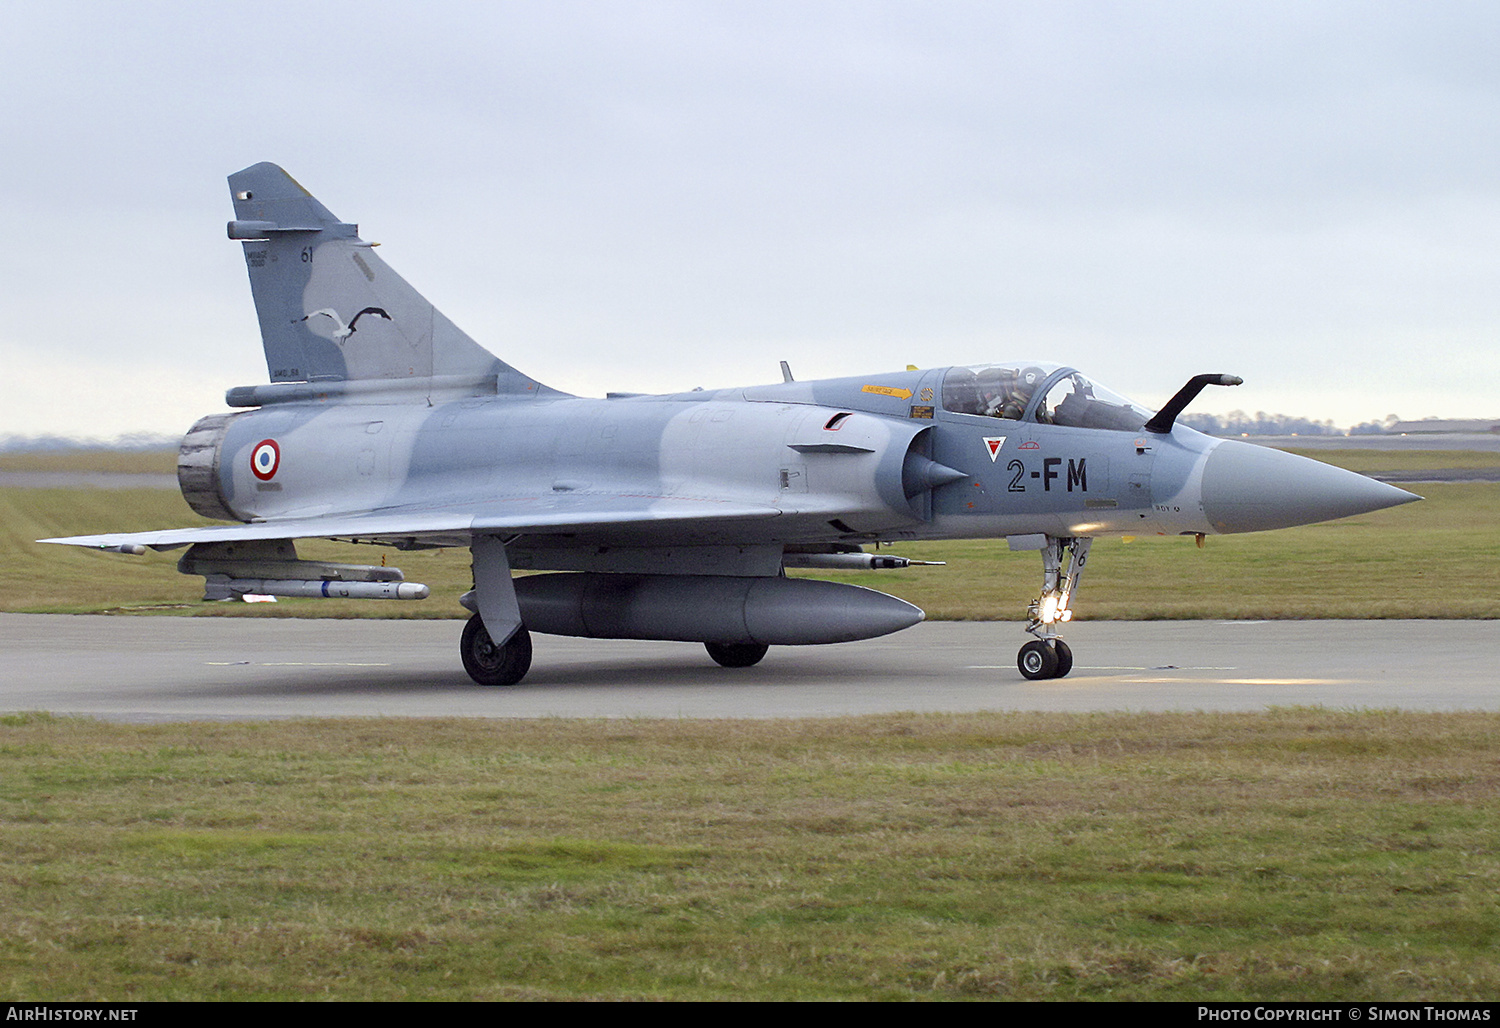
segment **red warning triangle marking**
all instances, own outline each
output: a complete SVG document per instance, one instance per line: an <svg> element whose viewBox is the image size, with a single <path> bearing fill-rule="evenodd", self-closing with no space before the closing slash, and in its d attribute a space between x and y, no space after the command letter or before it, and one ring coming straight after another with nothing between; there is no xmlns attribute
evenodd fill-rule
<svg viewBox="0 0 1500 1028"><path fill-rule="evenodd" d="M1006 437L983 437L983 441L987 447L992 463L996 461L1000 450L1005 441Z"/></svg>

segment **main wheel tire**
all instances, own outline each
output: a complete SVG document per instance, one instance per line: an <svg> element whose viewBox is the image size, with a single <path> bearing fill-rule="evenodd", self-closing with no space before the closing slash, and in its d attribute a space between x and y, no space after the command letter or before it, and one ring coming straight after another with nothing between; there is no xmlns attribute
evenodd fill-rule
<svg viewBox="0 0 1500 1028"><path fill-rule="evenodd" d="M1049 679L1056 676L1059 662L1057 654L1053 648L1040 640L1035 640L1024 645L1018 653L1017 664L1022 675L1029 680L1038 680Z"/></svg>
<svg viewBox="0 0 1500 1028"><path fill-rule="evenodd" d="M487 686L507 686L519 683L529 670L532 658L532 646L528 630L522 625L504 645L495 645L479 616L475 614L469 620L464 630L461 643L461 657L465 669L476 684Z"/></svg>
<svg viewBox="0 0 1500 1028"><path fill-rule="evenodd" d="M1073 655L1069 646L1063 641L1059 639L1054 642L1054 649L1058 662L1057 669L1053 677L1060 678L1067 676L1073 668Z"/></svg>
<svg viewBox="0 0 1500 1028"><path fill-rule="evenodd" d="M769 649L768 645L749 643L704 643L710 657L721 666L729 668L740 668L754 666L765 656Z"/></svg>

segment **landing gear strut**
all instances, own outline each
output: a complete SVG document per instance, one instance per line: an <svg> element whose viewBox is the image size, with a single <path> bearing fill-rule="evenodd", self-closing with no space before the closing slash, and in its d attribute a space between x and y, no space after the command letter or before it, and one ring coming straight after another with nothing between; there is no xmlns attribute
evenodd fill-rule
<svg viewBox="0 0 1500 1028"><path fill-rule="evenodd" d="M1058 636L1058 625L1072 619L1071 601L1078 585L1092 540L1088 537L1065 538L1048 536L1042 551L1044 570L1041 595L1029 607L1026 631L1036 639L1024 645L1018 653L1017 664L1022 675L1030 681L1064 677L1071 671L1073 664L1072 650ZM1066 567L1062 564L1064 550L1068 553Z"/></svg>

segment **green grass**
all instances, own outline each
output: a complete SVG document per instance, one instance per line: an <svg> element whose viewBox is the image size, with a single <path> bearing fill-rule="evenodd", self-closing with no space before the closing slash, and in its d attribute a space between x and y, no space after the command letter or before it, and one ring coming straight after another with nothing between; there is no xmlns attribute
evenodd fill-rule
<svg viewBox="0 0 1500 1028"><path fill-rule="evenodd" d="M91 472L176 474L177 450L149 451L79 450L0 454L0 472Z"/></svg>
<svg viewBox="0 0 1500 1028"><path fill-rule="evenodd" d="M1241 618L1494 618L1500 611L1500 483L1477 482L1416 485L1425 501L1340 521L1267 533L1209 537L1201 550L1188 536L1097 539L1076 606L1080 619ZM168 490L0 489L0 610L14 612L160 612L242 616L365 617L465 617L455 598L470 587L468 552L462 549L412 552L311 541L297 544L304 557L355 563L388 562L433 589L433 598L421 603L284 599L277 604L201 603L201 580L175 573L176 553L126 557L35 544L35 538L208 523L190 511L177 493ZM1035 552L1011 553L1002 540L971 542L902 544L890 552L949 564L881 573L809 572L805 575L870 586L914 602L935 619L1016 620L1040 584L1040 563ZM1500 458L1488 453L1325 451L1317 456L1340 464L1418 467L1487 466Z"/></svg>
<svg viewBox="0 0 1500 1028"><path fill-rule="evenodd" d="M463 549L402 552L391 549L308 540L298 542L298 553L305 558L378 565L383 558L404 569L409 580L433 585L433 599L419 602L283 600L277 604L201 603L203 578L180 575L175 569L181 550L135 557L36 543L35 539L110 531L140 531L165 527L213 524L190 510L178 492L162 489L0 489L0 612L153 612L237 615L412 617L467 617L456 598L470 587L468 550Z"/></svg>
<svg viewBox="0 0 1500 1028"><path fill-rule="evenodd" d="M1490 1000L1500 987L1500 851L1494 831L1500 782L1500 716L1284 709L1256 715L901 715L816 721L336 721L128 726L28 714L0 720L0 995L25 1000L293 999L1025 999Z"/></svg>
<svg viewBox="0 0 1500 1028"><path fill-rule="evenodd" d="M1287 451L1364 474L1430 469L1471 469L1500 467L1500 452L1469 450L1366 450L1304 449L1288 448Z"/></svg>
<svg viewBox="0 0 1500 1028"><path fill-rule="evenodd" d="M1500 986L1500 850L1494 833L1500 782L1500 715L1279 710L1263 714L1052 714L900 715L816 721L317 721L131 726L32 714L0 715L0 995L20 1000L345 999L825 999L1490 1000ZM1336 523L1257 536L1097 541L1079 605L1082 617L1498 616L1500 484L1419 486L1428 501ZM129 558L33 544L38 537L200 523L172 491L0 489L0 609L358 616L462 616L454 597L469 585L466 551L385 552L438 597L420 604L287 601L272 605L199 604L198 579L177 575L174 554ZM1038 559L991 541L896 548L950 566L837 577L905 596L939 617L1016 619L1037 586ZM1351 454L1366 468L1482 466L1451 454ZM303 556L378 564L381 549L306 542ZM124 467L42 463L25 470L169 470L145 460Z"/></svg>

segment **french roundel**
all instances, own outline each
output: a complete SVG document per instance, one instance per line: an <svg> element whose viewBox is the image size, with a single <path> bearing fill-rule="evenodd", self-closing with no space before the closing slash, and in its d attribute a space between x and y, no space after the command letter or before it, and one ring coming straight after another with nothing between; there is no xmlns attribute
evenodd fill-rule
<svg viewBox="0 0 1500 1028"><path fill-rule="evenodd" d="M279 468L280 458L279 445L272 439L266 439L257 444L254 448L251 455L251 469L256 478L263 481L267 481L273 478Z"/></svg>

